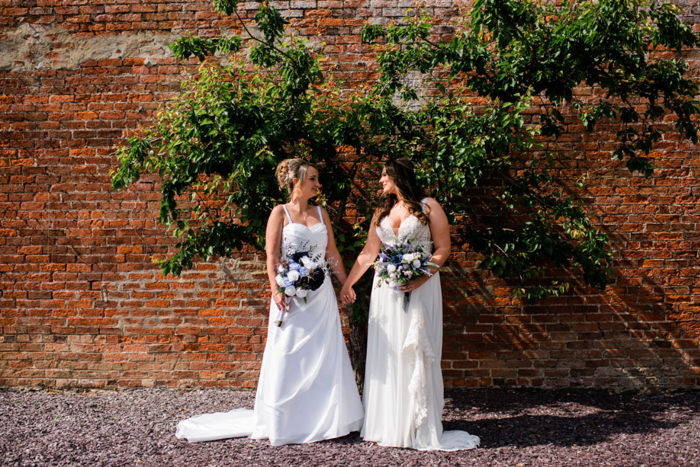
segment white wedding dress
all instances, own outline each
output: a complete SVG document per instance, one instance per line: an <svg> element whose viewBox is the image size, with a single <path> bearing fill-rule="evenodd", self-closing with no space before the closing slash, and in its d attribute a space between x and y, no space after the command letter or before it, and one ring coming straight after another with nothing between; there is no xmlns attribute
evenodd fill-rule
<svg viewBox="0 0 700 467"><path fill-rule="evenodd" d="M363 410L342 332L336 298L330 279L327 275L322 286L308 294L306 303L300 298L292 298L289 312L285 314L281 327L276 326L281 314L273 300L271 305L268 332L256 395L254 410L237 409L227 412L201 415L179 422L176 436L194 442L246 436L258 439L269 439L272 445L304 443L340 437L361 429L363 418ZM283 227L282 244L296 251L325 252L328 239L327 229L323 222L314 225L310 228L302 224L293 223L285 208L290 223Z"/></svg>
<svg viewBox="0 0 700 467"><path fill-rule="evenodd" d="M365 411L365 420L361 435L367 441L374 441L383 446L405 447L420 450L451 450L472 449L479 445L479 438L463 431L443 431L441 419L444 405L443 384L441 369L442 331L442 299L439 272L411 293L408 308L404 312L404 293L386 285L379 286L375 275L370 304L366 370L363 400ZM431 249L431 229L412 214L401 223L396 236L387 216L377 227L377 235L384 245L406 238L414 238Z"/></svg>

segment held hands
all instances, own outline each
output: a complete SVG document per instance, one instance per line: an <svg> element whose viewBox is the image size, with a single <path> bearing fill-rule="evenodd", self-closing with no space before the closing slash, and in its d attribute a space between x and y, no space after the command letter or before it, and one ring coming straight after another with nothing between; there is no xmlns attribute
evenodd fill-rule
<svg viewBox="0 0 700 467"><path fill-rule="evenodd" d="M341 302L344 307L351 303L354 303L356 299L356 294L351 286L345 285L340 292Z"/></svg>
<svg viewBox="0 0 700 467"><path fill-rule="evenodd" d="M399 290L405 293L410 292L418 288L424 284L431 276L422 276L412 280L405 284L401 285ZM347 285L341 289L340 295L342 306L346 306L350 304L355 302L356 298L356 294L354 290L351 286Z"/></svg>

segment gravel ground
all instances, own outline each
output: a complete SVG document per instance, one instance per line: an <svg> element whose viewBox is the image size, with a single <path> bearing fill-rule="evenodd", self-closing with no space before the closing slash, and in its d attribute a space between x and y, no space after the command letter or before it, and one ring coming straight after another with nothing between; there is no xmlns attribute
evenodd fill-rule
<svg viewBox="0 0 700 467"><path fill-rule="evenodd" d="M175 428L179 420L196 414L253 406L254 392L217 390L184 392L169 390L140 389L120 391L101 391L84 393L40 391L36 392L0 391L0 465L13 466L48 465L73 466L288 466L479 466L620 466L649 467L700 466L700 391L659 395L611 394L599 391L569 390L494 390L446 391L445 429L463 429L481 437L482 445L477 450L456 452L419 452L405 449L385 448L361 440L357 432L340 439L305 445L273 447L266 441L239 439L193 444L174 438Z"/></svg>

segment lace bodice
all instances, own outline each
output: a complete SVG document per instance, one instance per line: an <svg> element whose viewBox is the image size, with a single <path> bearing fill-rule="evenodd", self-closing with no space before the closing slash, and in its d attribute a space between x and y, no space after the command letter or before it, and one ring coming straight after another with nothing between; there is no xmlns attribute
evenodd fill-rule
<svg viewBox="0 0 700 467"><path fill-rule="evenodd" d="M423 224L415 215L411 214L400 225L398 231L398 235L396 235L389 221L388 216L383 218L376 230L379 238L384 245L390 244L406 238L413 238L418 242L428 244L427 251L431 251L431 236L429 224ZM426 198L421 201L423 208L423 212L425 212L425 205Z"/></svg>

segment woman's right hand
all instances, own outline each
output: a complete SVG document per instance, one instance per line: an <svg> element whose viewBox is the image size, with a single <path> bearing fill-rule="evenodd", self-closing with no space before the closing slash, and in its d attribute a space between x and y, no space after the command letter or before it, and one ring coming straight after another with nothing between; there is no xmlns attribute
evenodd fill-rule
<svg viewBox="0 0 700 467"><path fill-rule="evenodd" d="M272 293L272 298L275 303L280 311L288 311L288 304L285 296L282 292L276 291Z"/></svg>
<svg viewBox="0 0 700 467"><path fill-rule="evenodd" d="M340 293L342 306L346 306L351 303L354 303L356 299L356 294L352 286L346 285L342 288Z"/></svg>

